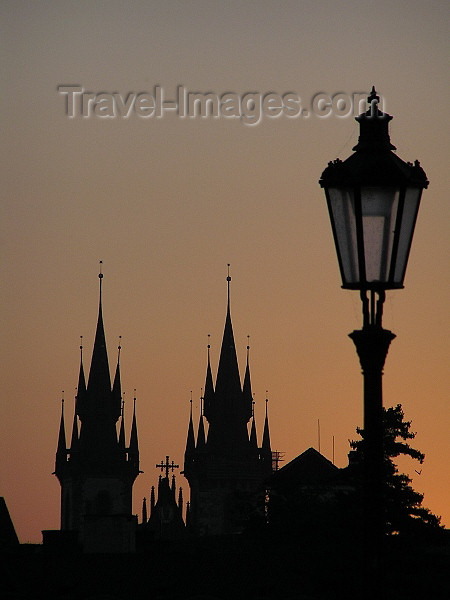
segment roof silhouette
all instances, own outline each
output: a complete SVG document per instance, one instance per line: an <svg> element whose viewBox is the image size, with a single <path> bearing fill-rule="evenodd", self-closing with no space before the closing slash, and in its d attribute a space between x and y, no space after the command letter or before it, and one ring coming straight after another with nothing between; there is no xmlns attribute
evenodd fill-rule
<svg viewBox="0 0 450 600"><path fill-rule="evenodd" d="M314 484L329 481L335 478L339 472L339 468L317 451L311 447L273 474L272 479L281 485L293 483Z"/></svg>

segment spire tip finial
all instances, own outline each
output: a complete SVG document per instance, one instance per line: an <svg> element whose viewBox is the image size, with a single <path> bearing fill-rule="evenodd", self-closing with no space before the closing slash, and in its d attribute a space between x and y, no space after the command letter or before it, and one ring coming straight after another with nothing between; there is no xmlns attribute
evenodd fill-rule
<svg viewBox="0 0 450 600"><path fill-rule="evenodd" d="M230 263L227 263L228 272L227 279L227 308L229 312L230 306L230 284L231 280L230 271Z"/></svg>
<svg viewBox="0 0 450 600"><path fill-rule="evenodd" d="M99 313L100 315L102 304L102 282L103 278L102 267L103 262L101 259L99 262L99 266L100 264L98 279L99 277Z"/></svg>

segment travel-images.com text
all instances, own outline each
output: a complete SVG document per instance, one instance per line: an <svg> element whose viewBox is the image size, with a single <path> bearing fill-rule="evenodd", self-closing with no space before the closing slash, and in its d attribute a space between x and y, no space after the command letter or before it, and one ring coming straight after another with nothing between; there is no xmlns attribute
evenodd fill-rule
<svg viewBox="0 0 450 600"><path fill-rule="evenodd" d="M79 117L84 119L94 117L109 119L116 118L127 119L133 114L142 119L161 118L167 114L174 114L180 118L240 119L246 125L257 125L265 118L275 118L286 117L291 119L315 117L324 119L333 116L343 119L366 111L367 92L353 92L349 94L342 92L331 94L321 92L314 94L308 106L304 105L300 96L292 91L281 94L273 92L262 93L256 92L248 92L241 95L231 92L219 94L212 92L191 92L181 85L177 87L175 99L167 99L163 87L156 85L152 94L145 92L130 92L123 94L116 92L100 92L96 93L87 91L80 85L66 85L58 85L57 90L64 98L66 115L71 119ZM379 101L384 104L382 97Z"/></svg>

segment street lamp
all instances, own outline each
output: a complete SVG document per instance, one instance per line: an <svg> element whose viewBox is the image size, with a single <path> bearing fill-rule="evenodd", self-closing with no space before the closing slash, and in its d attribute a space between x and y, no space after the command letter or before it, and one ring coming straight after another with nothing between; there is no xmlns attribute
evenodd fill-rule
<svg viewBox="0 0 450 600"><path fill-rule="evenodd" d="M389 345L395 335L382 327L382 313L386 290L402 288L422 191L429 184L426 175L417 160L414 164L401 160L394 152L395 148L390 142L388 127L391 116L378 110L379 97L374 88L368 98L369 110L355 118L360 126L359 140L352 155L344 161L337 159L329 164L323 172L319 183L325 192L335 245L344 289L360 290L363 310L363 328L350 334L358 353L364 377L364 474L364 504L366 545L372 561L378 557L384 529L383 491L383 451L382 372Z"/></svg>

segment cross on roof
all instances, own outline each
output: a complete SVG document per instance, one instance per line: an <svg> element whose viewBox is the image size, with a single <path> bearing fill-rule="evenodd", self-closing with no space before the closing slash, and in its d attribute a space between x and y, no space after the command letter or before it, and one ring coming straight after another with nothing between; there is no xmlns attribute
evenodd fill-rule
<svg viewBox="0 0 450 600"><path fill-rule="evenodd" d="M168 478L169 474L169 469L172 469L172 473L173 472L175 468L179 468L179 465L174 464L174 463L173 459L170 464L169 461L169 456L166 456L166 462L161 461L161 463L156 465L156 468L160 468L162 473L163 470L165 470L165 477Z"/></svg>

